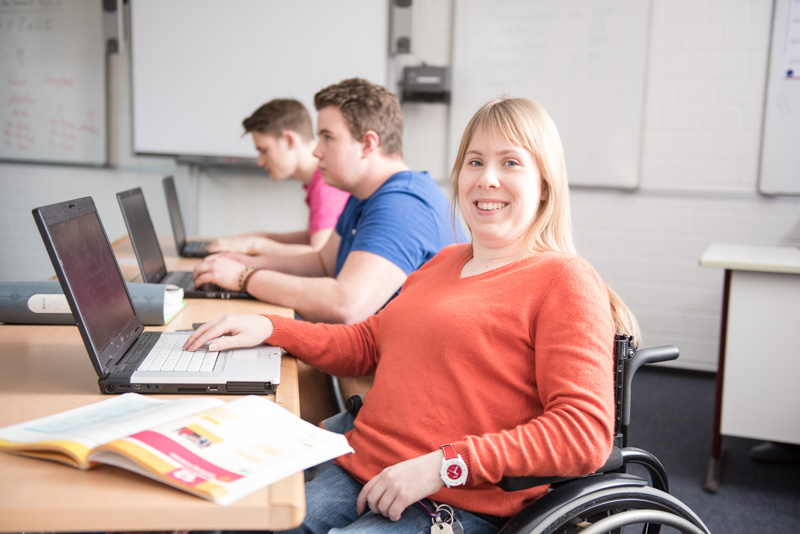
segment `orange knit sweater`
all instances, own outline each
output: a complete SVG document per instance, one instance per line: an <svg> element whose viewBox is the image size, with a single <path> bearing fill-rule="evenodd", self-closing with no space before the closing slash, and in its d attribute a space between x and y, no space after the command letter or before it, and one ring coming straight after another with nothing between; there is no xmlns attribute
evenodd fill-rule
<svg viewBox="0 0 800 534"><path fill-rule="evenodd" d="M504 476L585 475L603 464L611 449L613 428L613 323L605 284L586 261L574 255L548 252L475 276L460 278L461 267L472 257L470 245L453 245L446 248L408 278L400 294L379 313L356 325L314 324L271 316L276 329L267 342L283 347L303 361L337 376L375 375L374 384L348 438L355 452L336 461L359 481L366 482L387 466L434 451L442 444L453 443L470 470L466 486L441 490L431 498L471 511L511 517L546 491L546 486L506 494L495 485Z"/></svg>

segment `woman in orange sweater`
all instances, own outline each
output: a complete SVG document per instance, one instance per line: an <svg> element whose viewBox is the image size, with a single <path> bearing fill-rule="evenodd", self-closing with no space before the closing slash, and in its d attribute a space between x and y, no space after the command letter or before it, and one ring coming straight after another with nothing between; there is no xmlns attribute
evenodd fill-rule
<svg viewBox="0 0 800 534"><path fill-rule="evenodd" d="M205 324L185 345L191 351L212 339L212 351L265 342L283 347L299 359L336 376L376 376L348 439L355 453L338 458L336 464L306 485L307 511L305 522L295 532L420 532L430 530L434 502L449 506L467 533L495 532L502 522L545 493L546 486L506 494L496 484L504 476L584 475L603 465L611 449L613 428L613 337L616 330L637 334L633 317L587 262L574 253L564 157L559 134L545 109L528 99L506 99L489 102L478 111L466 128L452 173L453 197L471 233L472 244L448 246L408 278L399 295L375 316L355 325L314 324L277 317L230 316Z"/></svg>

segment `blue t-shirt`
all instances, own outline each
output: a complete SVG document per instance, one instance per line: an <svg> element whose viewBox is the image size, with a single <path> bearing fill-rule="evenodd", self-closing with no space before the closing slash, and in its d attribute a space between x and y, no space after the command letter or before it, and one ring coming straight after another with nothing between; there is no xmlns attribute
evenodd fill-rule
<svg viewBox="0 0 800 534"><path fill-rule="evenodd" d="M467 241L458 220L453 220L452 209L445 195L427 172L403 171L393 175L376 191L368 198L361 200L351 196L338 220L336 231L341 237L336 266L337 277L349 253L356 250L371 252L387 259L402 269L408 276L447 245Z"/></svg>

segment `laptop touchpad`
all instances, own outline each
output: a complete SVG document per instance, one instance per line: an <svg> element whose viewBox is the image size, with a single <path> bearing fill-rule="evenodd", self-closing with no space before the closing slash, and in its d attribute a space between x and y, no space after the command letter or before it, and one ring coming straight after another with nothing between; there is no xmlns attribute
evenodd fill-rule
<svg viewBox="0 0 800 534"><path fill-rule="evenodd" d="M236 360L256 360L259 356L259 350L255 348L251 349L237 349L233 351L229 354L229 359Z"/></svg>

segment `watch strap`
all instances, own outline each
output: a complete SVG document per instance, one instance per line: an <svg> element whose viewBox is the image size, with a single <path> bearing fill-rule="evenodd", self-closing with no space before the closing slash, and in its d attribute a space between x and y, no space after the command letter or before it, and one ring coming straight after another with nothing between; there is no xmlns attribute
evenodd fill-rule
<svg viewBox="0 0 800 534"><path fill-rule="evenodd" d="M445 460L449 460L457 458L458 456L454 446L451 444L447 444L440 447L443 452L444 458Z"/></svg>

